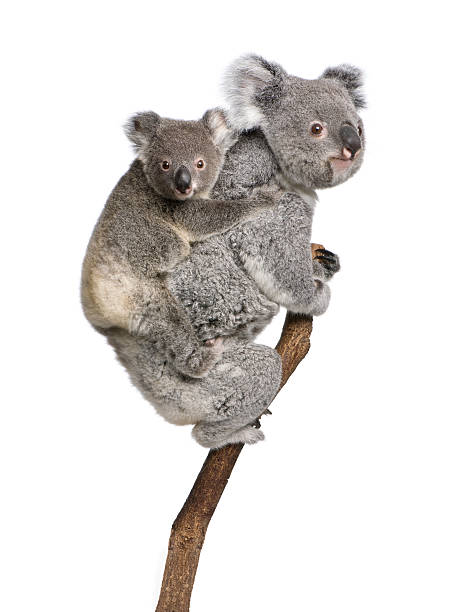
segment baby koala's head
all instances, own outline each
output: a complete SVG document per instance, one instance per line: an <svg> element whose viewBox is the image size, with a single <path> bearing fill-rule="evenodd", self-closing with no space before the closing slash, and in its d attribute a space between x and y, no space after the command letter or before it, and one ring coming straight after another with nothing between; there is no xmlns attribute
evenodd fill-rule
<svg viewBox="0 0 470 612"><path fill-rule="evenodd" d="M131 141L143 165L145 175L151 187L162 197L173 200L184 200L196 195L200 198L207 197L217 179L223 164L226 151L237 140L233 132L228 126L224 112L220 109L213 109L206 112L200 120L186 121L163 118L153 112L138 113L129 120L125 127L126 134Z"/></svg>

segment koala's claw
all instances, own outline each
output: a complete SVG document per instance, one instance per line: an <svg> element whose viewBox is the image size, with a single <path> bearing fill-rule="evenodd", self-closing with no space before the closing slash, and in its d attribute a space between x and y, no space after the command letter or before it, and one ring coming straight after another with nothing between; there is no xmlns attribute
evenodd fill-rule
<svg viewBox="0 0 470 612"><path fill-rule="evenodd" d="M264 415L272 415L272 413L267 407L260 415L260 416L251 423L251 426L256 429L259 429L261 426L260 418Z"/></svg>
<svg viewBox="0 0 470 612"><path fill-rule="evenodd" d="M180 359L175 362L175 366L181 373L193 378L201 378L207 375L210 370L219 360L224 348L224 344L222 336L205 341L203 346L196 349L185 359Z"/></svg>
<svg viewBox="0 0 470 612"><path fill-rule="evenodd" d="M335 254L325 249L318 249L316 252L315 260L319 262L324 270L327 279L329 279L336 273L340 270L340 264L339 257Z"/></svg>

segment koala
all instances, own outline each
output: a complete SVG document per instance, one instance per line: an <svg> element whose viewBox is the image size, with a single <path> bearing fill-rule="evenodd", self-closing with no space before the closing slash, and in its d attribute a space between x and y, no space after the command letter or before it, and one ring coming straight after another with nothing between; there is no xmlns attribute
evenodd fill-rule
<svg viewBox="0 0 470 612"><path fill-rule="evenodd" d="M240 199L249 198L258 190L278 188L282 194L271 209L262 212L257 218L193 245L190 254L167 275L168 288L186 311L196 335L202 341L216 337L224 337L224 353L205 378L188 380L178 372L161 351L148 340L118 329L110 330L108 340L138 389L167 421L178 425L193 424L193 437L202 446L215 448L231 443L255 443L264 438L262 430L255 427L257 419L265 410L279 389L282 368L279 356L273 348L256 344L254 339L283 306L293 312L320 315L326 310L330 297L329 281L339 268L339 259L328 252L322 253L313 261L310 248L312 219L319 189L333 187L350 179L362 165L365 145L364 125L358 113L364 106L361 71L348 65L326 69L319 78L305 79L290 75L280 66L255 55L242 56L228 69L224 83L230 125L238 132L239 138L226 153L224 166L211 193L213 198ZM312 396L315 397L315 377L312 371Z"/></svg>
<svg viewBox="0 0 470 612"><path fill-rule="evenodd" d="M199 340L184 309L167 288L166 275L188 256L191 244L227 230L237 224L252 218L273 204L267 195L232 201L207 199L222 167L226 150L235 141L221 109L209 110L200 121L181 121L163 118L152 112L140 113L131 118L125 129L137 153L137 158L114 189L94 230L84 261L82 279L82 301L85 314L91 323L100 330L118 327L135 336L145 337L172 362L181 374L195 378L204 376L219 357L223 347L222 338Z"/></svg>

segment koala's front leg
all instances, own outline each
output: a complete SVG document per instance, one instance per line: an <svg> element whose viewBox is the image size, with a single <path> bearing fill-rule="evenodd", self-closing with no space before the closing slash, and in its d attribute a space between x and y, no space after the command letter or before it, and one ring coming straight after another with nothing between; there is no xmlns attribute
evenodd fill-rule
<svg viewBox="0 0 470 612"><path fill-rule="evenodd" d="M313 248L318 245L312 245L312 253L313 261L312 265L313 271L313 275L316 280L329 281L340 269L340 261L338 255L334 254L334 253L323 248Z"/></svg>
<svg viewBox="0 0 470 612"><path fill-rule="evenodd" d="M240 229L234 229L230 236L231 245L237 252L247 271L268 298L294 312L317 315L322 314L329 304L330 290L326 283L327 275L323 265L324 261L320 259L314 265L310 244L312 207L295 193L285 193L271 215L263 215L256 224L251 223Z"/></svg>
<svg viewBox="0 0 470 612"><path fill-rule="evenodd" d="M135 270L139 271L143 276L151 279L156 277L161 274L169 272L175 268L179 263L188 257L190 250L190 246L186 236L178 233L175 227L160 218L156 218L151 226L142 233L142 238L136 237L132 248L128 248L127 253L127 258Z"/></svg>
<svg viewBox="0 0 470 612"><path fill-rule="evenodd" d="M188 232L191 241L198 241L203 240L215 234L220 234L245 221L253 219L261 213L274 207L276 200L273 194L259 192L255 198L235 200L189 200L178 206L174 211L173 216L176 223Z"/></svg>

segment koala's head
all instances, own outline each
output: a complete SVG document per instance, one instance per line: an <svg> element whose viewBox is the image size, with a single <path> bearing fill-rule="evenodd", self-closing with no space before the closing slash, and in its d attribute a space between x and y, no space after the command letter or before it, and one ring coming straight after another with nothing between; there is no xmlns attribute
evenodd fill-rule
<svg viewBox="0 0 470 612"><path fill-rule="evenodd" d="M224 162L225 153L235 140L234 132L228 127L224 112L220 109L213 109L206 112L202 119L195 121L185 121L162 118L154 112L145 112L134 115L125 126L125 130L135 149L143 165L145 175L151 187L164 198L175 200L184 200L193 196L206 197L214 185Z"/></svg>
<svg viewBox="0 0 470 612"><path fill-rule="evenodd" d="M329 68L318 79L308 80L288 75L279 65L268 62L259 56L249 55L236 60L227 72L224 87L229 104L229 118L231 126L241 131L260 128L264 134L285 178L292 184L308 191L336 185L350 178L359 168L362 162L364 147L364 128L357 111L366 105L361 91L362 75L360 69L347 65Z"/></svg>

